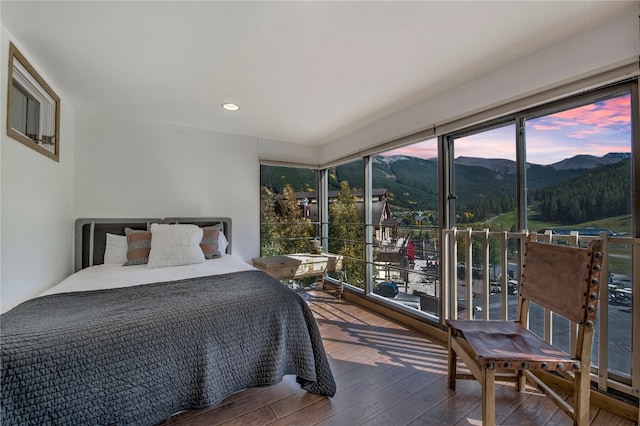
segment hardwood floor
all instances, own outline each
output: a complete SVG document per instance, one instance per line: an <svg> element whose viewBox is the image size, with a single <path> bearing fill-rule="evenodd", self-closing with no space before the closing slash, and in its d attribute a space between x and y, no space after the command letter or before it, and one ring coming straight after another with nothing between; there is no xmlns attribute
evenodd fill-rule
<svg viewBox="0 0 640 426"><path fill-rule="evenodd" d="M216 407L205 410L183 412L166 420L166 425L381 425L481 425L481 391L478 382L459 379L455 391L449 391L447 384L447 356L444 344L385 317L321 292L309 292L304 295L316 317L337 385L337 393L332 399L308 393L300 389L293 376L287 376L280 384L266 388L253 388L232 395ZM572 425L571 420L544 396L532 388L523 393L516 392L511 384L496 385L496 423L503 425ZM591 425L634 425L635 423L598 408L592 407Z"/></svg>

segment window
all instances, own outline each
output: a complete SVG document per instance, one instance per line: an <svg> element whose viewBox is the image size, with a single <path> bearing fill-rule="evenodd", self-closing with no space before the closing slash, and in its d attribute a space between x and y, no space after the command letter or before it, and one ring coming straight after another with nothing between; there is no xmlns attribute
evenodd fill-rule
<svg viewBox="0 0 640 426"><path fill-rule="evenodd" d="M365 285L364 234L364 189L363 165L362 161L358 160L327 169L328 189L328 252L343 255L343 271L341 276L335 275L335 277L344 279L346 284L363 290Z"/></svg>
<svg viewBox="0 0 640 426"><path fill-rule="evenodd" d="M516 222L515 217L517 178L515 125L511 123L499 127L481 131L454 139L453 145L454 159L453 197L455 204L455 224L459 227L471 227L477 230L488 228L493 231L514 230Z"/></svg>
<svg viewBox="0 0 640 426"><path fill-rule="evenodd" d="M31 139L37 141L40 137L39 133L40 115L40 103L18 83L14 83L12 88L11 107L12 112L11 119L11 127Z"/></svg>
<svg viewBox="0 0 640 426"><path fill-rule="evenodd" d="M405 306L419 310L433 317L439 317L440 295L438 209L438 184L437 139L431 139L381 153L372 158L372 223L368 225L373 228L373 275L372 292L384 298L386 302Z"/></svg>
<svg viewBox="0 0 640 426"><path fill-rule="evenodd" d="M448 198L450 205L451 223L461 229L471 229L475 231L487 230L491 232L506 231L516 231L517 218L516 213L518 168L516 158L516 134L514 121L476 129L471 133L452 138L453 176L450 184L451 194ZM485 249L484 240L478 234L468 239L459 239L457 246L457 292L458 304L464 305L470 296L483 294L484 276L486 271L489 279L489 304L495 307L487 312L487 319L500 319L502 310L497 307L503 291L502 276L505 270L500 263L501 247L499 238L489 238L487 242L488 256L488 264L485 264ZM506 272L512 274L507 281L506 296L508 300L507 317L515 320L517 295L508 285L514 286L512 280L515 276L517 260L517 245L515 241L509 241L509 258ZM482 308L480 298L473 298L474 316L480 317Z"/></svg>
<svg viewBox="0 0 640 426"><path fill-rule="evenodd" d="M261 165L261 256L267 256L297 253L304 253L309 251L309 241L319 235L318 222L318 205L316 185L316 172L311 169Z"/></svg>
<svg viewBox="0 0 640 426"><path fill-rule="evenodd" d="M547 230L553 233L556 239L569 238L573 235L591 236L604 232L611 236L633 236L632 202L631 95L627 92L603 95L582 105L549 112L526 120L525 129L526 138L528 200L528 224L530 229ZM607 324L608 336L608 369L630 377L632 364L631 335L632 337L633 254L631 245L612 242L608 247L608 282L608 298L607 317L598 320ZM554 317L554 344L567 349L570 344L568 324L562 324ZM540 313L531 323L541 335L543 324ZM593 363L598 363L598 334L594 341Z"/></svg>

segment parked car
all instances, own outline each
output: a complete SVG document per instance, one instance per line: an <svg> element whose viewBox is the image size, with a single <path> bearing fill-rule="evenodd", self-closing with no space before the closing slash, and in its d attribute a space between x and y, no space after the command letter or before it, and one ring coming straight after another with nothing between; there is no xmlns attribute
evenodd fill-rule
<svg viewBox="0 0 640 426"><path fill-rule="evenodd" d="M633 300L632 293L631 289L625 288L610 288L614 286L609 285L609 289L608 298L610 304L614 305L627 306L631 306Z"/></svg>
<svg viewBox="0 0 640 426"><path fill-rule="evenodd" d="M398 289L397 285L393 282L382 282L375 285L373 291L374 293L384 297L393 298L398 295Z"/></svg>

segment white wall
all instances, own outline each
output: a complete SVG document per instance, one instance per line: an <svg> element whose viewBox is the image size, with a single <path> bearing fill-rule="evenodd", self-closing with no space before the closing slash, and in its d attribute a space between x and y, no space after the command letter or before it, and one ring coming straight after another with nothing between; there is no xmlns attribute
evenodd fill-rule
<svg viewBox="0 0 640 426"><path fill-rule="evenodd" d="M60 91L56 87L56 82L47 77L47 70L40 67L36 58L32 58L2 25L0 37L1 62L0 67L3 71L0 83L1 126L0 139L0 191L2 201L0 207L0 308L3 312L26 299L36 295L72 273L73 189L74 142L74 111ZM60 163L52 160L6 135L7 82L8 52L10 39L61 98Z"/></svg>
<svg viewBox="0 0 640 426"><path fill-rule="evenodd" d="M134 217L223 216L232 217L233 254L248 261L259 254L259 179L258 142L256 138L172 125L78 111L76 124L75 199L74 218Z"/></svg>
<svg viewBox="0 0 640 426"><path fill-rule="evenodd" d="M314 146L304 145L281 141L266 139L259 139L259 157L263 160L274 160L280 162L289 162L293 163L315 165L319 164L320 158L320 147Z"/></svg>
<svg viewBox="0 0 640 426"><path fill-rule="evenodd" d="M631 4L624 13L604 24L531 55L493 72L480 76L473 80L359 130L321 147L321 163L326 163L400 137L409 134L509 101L603 71L621 63L637 62L640 51L638 4Z"/></svg>

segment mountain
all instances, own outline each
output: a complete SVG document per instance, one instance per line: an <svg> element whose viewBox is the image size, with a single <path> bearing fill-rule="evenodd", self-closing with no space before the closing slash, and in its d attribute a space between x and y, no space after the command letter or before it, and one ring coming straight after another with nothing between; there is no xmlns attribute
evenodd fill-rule
<svg viewBox="0 0 640 426"><path fill-rule="evenodd" d="M316 181L315 174L312 170L303 168L282 167L276 166L269 166L263 165L261 168L261 185L266 186L276 193L282 193L285 185L289 184L298 192L307 192L316 187Z"/></svg>
<svg viewBox="0 0 640 426"><path fill-rule="evenodd" d="M516 162L511 160L503 159L490 159L471 157L466 157L462 156L455 159L455 164L457 165L482 167L500 173L505 174L516 173Z"/></svg>
<svg viewBox="0 0 640 426"><path fill-rule="evenodd" d="M438 174L437 167L437 161L408 157L398 158L390 162L384 161L384 157L375 156L372 165L373 172L372 181L374 188L387 188L391 204L395 207L400 207L412 210L434 210L438 202L437 179Z"/></svg>
<svg viewBox="0 0 640 426"><path fill-rule="evenodd" d="M386 157L378 155L373 157L373 187L387 189L392 207L413 210L435 210L438 206L437 159L423 159L406 156L394 156ZM516 170L514 161L503 159L489 159L469 157L460 157L455 160L455 172L454 176L456 203L457 207L462 209L471 205L486 204L487 200L513 199L516 192ZM570 181L592 170L630 158L630 153L611 153L601 157L580 155L549 165L527 164L527 188L531 191ZM279 193L286 182L292 183L296 191L305 191L316 186L314 174L307 170L293 168L262 166L262 181ZM363 183L361 161L355 161L329 170L329 186L331 190L339 189L339 182L345 180L354 188L361 188Z"/></svg>
<svg viewBox="0 0 640 426"><path fill-rule="evenodd" d="M625 159L630 158L631 153L609 153L602 157L598 157L591 155L578 155L550 165L557 170L582 169L591 169L606 165L613 164Z"/></svg>
<svg viewBox="0 0 640 426"><path fill-rule="evenodd" d="M393 195L393 206L414 210L433 210L437 208L437 162L434 158L426 160L413 157L405 157L399 156L387 158L376 156L373 162L373 187L385 188ZM454 176L455 186L454 193L459 207L484 202L489 199L513 198L516 191L516 165L514 161L503 159L488 159L468 157L460 157L455 160L455 172ZM551 166L529 164L527 171L527 181L529 190L535 190L549 185L567 181L584 173L589 169L579 169L557 170ZM338 175L349 180L347 170L341 170L339 166L336 170ZM354 172L360 172L355 164Z"/></svg>
<svg viewBox="0 0 640 426"><path fill-rule="evenodd" d="M379 155L374 157L375 161L377 161L390 164L396 161L410 159L416 157L412 157L401 155L385 156L381 156Z"/></svg>
<svg viewBox="0 0 640 426"><path fill-rule="evenodd" d="M542 188L531 192L529 198L531 205L539 214L539 219L549 222L570 223L581 223L608 217L622 216L629 213L632 203L631 196L632 192L630 175L631 171L631 159L629 157L611 164L588 169L587 173L571 180Z"/></svg>
<svg viewBox="0 0 640 426"><path fill-rule="evenodd" d="M559 170L582 169L591 169L606 165L613 164L631 157L631 153L609 153L601 157L590 155L577 155L549 165L552 169ZM473 166L483 167L503 174L516 173L516 162L512 160L470 157L461 156L455 159L456 165ZM543 167L532 163L528 163L528 167L536 166Z"/></svg>

